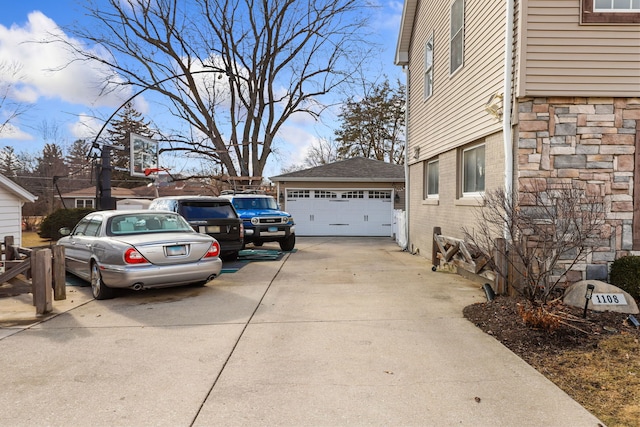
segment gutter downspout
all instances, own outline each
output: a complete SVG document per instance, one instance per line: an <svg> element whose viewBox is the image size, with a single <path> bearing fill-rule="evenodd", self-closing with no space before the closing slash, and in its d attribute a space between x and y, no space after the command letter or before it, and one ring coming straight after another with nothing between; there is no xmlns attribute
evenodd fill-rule
<svg viewBox="0 0 640 427"><path fill-rule="evenodd" d="M512 76L513 60L513 50L514 0L506 0L506 23L505 40L504 63L503 122L502 124L505 159L505 174L504 179L505 195L509 204L511 204L513 197L513 152L512 129L512 88L513 80ZM508 230L505 230L505 237L507 237Z"/></svg>
<svg viewBox="0 0 640 427"><path fill-rule="evenodd" d="M405 74L406 83L405 84L405 144L404 163L405 185L405 223L406 243L406 247L402 249L409 251L411 247L409 230L410 231L409 223L410 213L410 182L409 177L408 154L409 121L409 110L408 106L409 98L409 67L406 65L402 67Z"/></svg>

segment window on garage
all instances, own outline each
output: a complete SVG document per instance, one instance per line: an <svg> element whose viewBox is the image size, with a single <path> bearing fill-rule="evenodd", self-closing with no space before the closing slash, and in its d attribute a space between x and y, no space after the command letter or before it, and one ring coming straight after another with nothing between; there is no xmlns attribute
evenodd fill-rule
<svg viewBox="0 0 640 427"><path fill-rule="evenodd" d="M337 198L337 193L332 191L320 190L316 190L314 194L315 199L316 198Z"/></svg>
<svg viewBox="0 0 640 427"><path fill-rule="evenodd" d="M390 200L391 198L391 191L386 191L370 190L368 193L368 198L371 199L386 199Z"/></svg>
<svg viewBox="0 0 640 427"><path fill-rule="evenodd" d="M352 191L344 192L341 196L342 198L353 199L364 199L364 193L363 189L358 191Z"/></svg>
<svg viewBox="0 0 640 427"><path fill-rule="evenodd" d="M310 190L287 190L287 197L290 198L310 198Z"/></svg>

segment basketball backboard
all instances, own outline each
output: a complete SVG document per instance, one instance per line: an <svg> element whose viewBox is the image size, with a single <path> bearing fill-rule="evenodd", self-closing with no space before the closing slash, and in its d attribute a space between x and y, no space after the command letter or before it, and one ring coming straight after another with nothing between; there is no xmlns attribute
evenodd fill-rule
<svg viewBox="0 0 640 427"><path fill-rule="evenodd" d="M158 168L158 142L146 137L141 136L130 132L130 176L145 177L145 170L156 168Z"/></svg>

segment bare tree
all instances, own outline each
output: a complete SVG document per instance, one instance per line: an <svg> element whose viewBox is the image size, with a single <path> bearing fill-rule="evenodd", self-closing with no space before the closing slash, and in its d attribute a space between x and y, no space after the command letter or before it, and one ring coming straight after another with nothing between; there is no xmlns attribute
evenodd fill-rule
<svg viewBox="0 0 640 427"><path fill-rule="evenodd" d="M172 113L187 123L196 132L176 133L166 137L169 147L162 150L194 154L223 165L230 176L260 177L272 150L272 144L286 120L295 114L304 113L317 117L323 109L322 97L349 82L367 55L366 48L371 47L364 32L368 4L366 0L108 0L87 7L96 24L75 34L100 48L79 51L85 59L109 66L117 73L108 83L118 85L132 85L141 91L150 90L167 98Z"/></svg>
<svg viewBox="0 0 640 427"><path fill-rule="evenodd" d="M311 144L307 151L307 154L305 160L305 165L308 167L313 167L331 163L338 160L338 143L334 140L322 139Z"/></svg>
<svg viewBox="0 0 640 427"><path fill-rule="evenodd" d="M11 92L15 83L20 80L20 66L11 63L1 62L0 65L0 134L11 126L11 122L21 115L27 110L28 106L25 104L13 101L11 97Z"/></svg>
<svg viewBox="0 0 640 427"><path fill-rule="evenodd" d="M531 185L521 187L518 201L508 196L502 188L485 194L485 206L478 209L476 226L471 230L463 228L464 235L487 259L491 259L496 250L507 259L507 267L500 270L501 266L493 262L492 267L498 269L497 273L507 277L509 269L515 272L518 280L509 279L516 291L531 301L546 303L549 297L564 279L567 272L583 260L597 247L608 246L604 216L604 202L602 197L587 195L585 189L568 184L549 187L535 180ZM504 237L507 243L503 250L495 245L496 237Z"/></svg>

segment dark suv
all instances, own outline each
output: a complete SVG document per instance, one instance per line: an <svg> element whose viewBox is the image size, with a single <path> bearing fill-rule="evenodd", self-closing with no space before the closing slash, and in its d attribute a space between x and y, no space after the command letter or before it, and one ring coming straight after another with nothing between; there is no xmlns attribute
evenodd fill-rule
<svg viewBox="0 0 640 427"><path fill-rule="evenodd" d="M183 216L196 231L212 236L219 242L221 249L221 258L226 261L235 260L243 246L244 230L243 223L229 199L203 196L169 196L154 199L148 209L157 210L166 210L176 212Z"/></svg>

